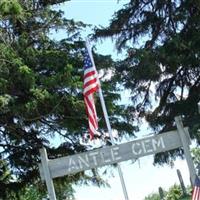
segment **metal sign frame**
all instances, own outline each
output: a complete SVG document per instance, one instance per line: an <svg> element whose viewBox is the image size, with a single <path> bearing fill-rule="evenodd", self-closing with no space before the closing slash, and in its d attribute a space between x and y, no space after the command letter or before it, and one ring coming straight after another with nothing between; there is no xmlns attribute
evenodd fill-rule
<svg viewBox="0 0 200 200"><path fill-rule="evenodd" d="M195 170L190 151L189 147L190 143L190 138L188 128L184 128L180 117L176 117L175 120L177 126L177 130L167 132L160 134L147 137L129 142L111 146L107 146L90 151L70 156L66 156L61 158L52 159L48 159L46 149L40 149L41 159L41 164L39 164L40 173L42 180L45 180L46 182L50 200L56 200L56 198L53 183L53 178L59 177L78 172L111 164L117 163L131 159L135 159L141 157L178 148L183 147L191 178L191 179L194 184L195 174Z"/></svg>

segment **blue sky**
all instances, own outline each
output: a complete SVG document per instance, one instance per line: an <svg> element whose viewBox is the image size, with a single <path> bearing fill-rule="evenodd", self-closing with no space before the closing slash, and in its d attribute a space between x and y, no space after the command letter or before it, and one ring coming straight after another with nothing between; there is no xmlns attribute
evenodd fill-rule
<svg viewBox="0 0 200 200"><path fill-rule="evenodd" d="M120 8L125 4L129 2L129 0L117 0L72 0L70 1L65 3L58 6L55 6L56 9L60 9L65 12L65 17L69 19L73 19L77 21L82 21L93 26L106 26L108 25L111 18L115 11L116 11ZM117 53L111 40L107 39L102 41L98 41L98 43L92 43L97 47L97 51L104 55L112 55L113 59L117 59L119 55ZM56 35L54 34L57 40L58 39L65 38L65 34L63 30ZM85 38L90 32L91 34L90 28L88 28L83 31L82 30L82 34Z"/></svg>
<svg viewBox="0 0 200 200"><path fill-rule="evenodd" d="M149 156L140 159L140 164L137 162L131 165L131 161L123 162L122 165L122 169L124 176L129 197L129 200L142 200L144 197L152 192L157 192L159 187L166 189L173 185L174 183L178 183L178 178L176 174L176 169L180 169L186 186L189 184L189 176L186 161L177 160L173 169L168 166L162 166L157 167L153 166L153 156ZM105 26L109 24L109 21L114 12L124 4L128 2L128 0L122 0L117 3L117 0L72 0L63 4L59 7L65 12L65 16L70 19L78 20L94 25L98 25ZM76 200L124 200L123 192L121 186L119 177L117 171L114 170L113 174L114 176L109 175L104 177L109 181L111 188L99 188L92 186L75 186L76 193L75 194ZM101 43L95 44L97 47L97 51L102 54L111 54L115 58L119 58L123 55L117 55L111 40L106 40ZM141 129L140 135L148 134L150 130L145 126ZM128 102L128 91L125 97ZM63 35L59 35L59 37L63 37ZM87 31L83 34L87 34L88 29Z"/></svg>

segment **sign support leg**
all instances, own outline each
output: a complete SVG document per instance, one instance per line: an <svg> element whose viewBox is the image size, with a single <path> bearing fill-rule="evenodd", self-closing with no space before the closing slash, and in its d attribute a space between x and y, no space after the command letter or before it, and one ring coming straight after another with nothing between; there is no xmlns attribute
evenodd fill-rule
<svg viewBox="0 0 200 200"><path fill-rule="evenodd" d="M176 116L178 117L175 117L176 127L177 125L178 132L180 136L184 151L184 152L186 159L190 174L190 177L192 181L193 186L194 184L194 183L196 175L194 164L190 153L189 142L189 138L188 138L186 133L183 127L183 125L182 120L180 116Z"/></svg>
<svg viewBox="0 0 200 200"><path fill-rule="evenodd" d="M48 164L48 160L47 153L45 148L41 148L43 149L40 149L41 162L42 164L44 175L47 187L50 200L56 200L56 197L54 188L53 181L51 177Z"/></svg>

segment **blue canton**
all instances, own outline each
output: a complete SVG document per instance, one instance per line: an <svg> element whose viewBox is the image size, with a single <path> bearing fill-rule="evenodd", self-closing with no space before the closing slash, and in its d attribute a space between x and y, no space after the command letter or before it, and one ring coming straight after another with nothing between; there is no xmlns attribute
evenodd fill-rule
<svg viewBox="0 0 200 200"><path fill-rule="evenodd" d="M91 59L87 50L85 51L84 60L84 69L87 69L92 67L92 63Z"/></svg>

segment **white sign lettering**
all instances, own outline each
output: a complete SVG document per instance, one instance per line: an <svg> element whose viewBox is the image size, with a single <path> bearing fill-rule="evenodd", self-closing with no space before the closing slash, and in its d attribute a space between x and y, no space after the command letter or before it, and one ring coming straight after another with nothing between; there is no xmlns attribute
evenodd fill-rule
<svg viewBox="0 0 200 200"><path fill-rule="evenodd" d="M182 146L181 141L179 135L176 131L171 131L165 133L129 142L117 145L112 146L108 146L91 151L83 153L65 157L49 160L49 169L51 173L52 178L63 176L67 174L74 173L85 170L102 166L109 164L112 164L120 162L131 159L135 159L144 156L177 148ZM44 180L43 174L41 166L40 169L41 176Z"/></svg>

